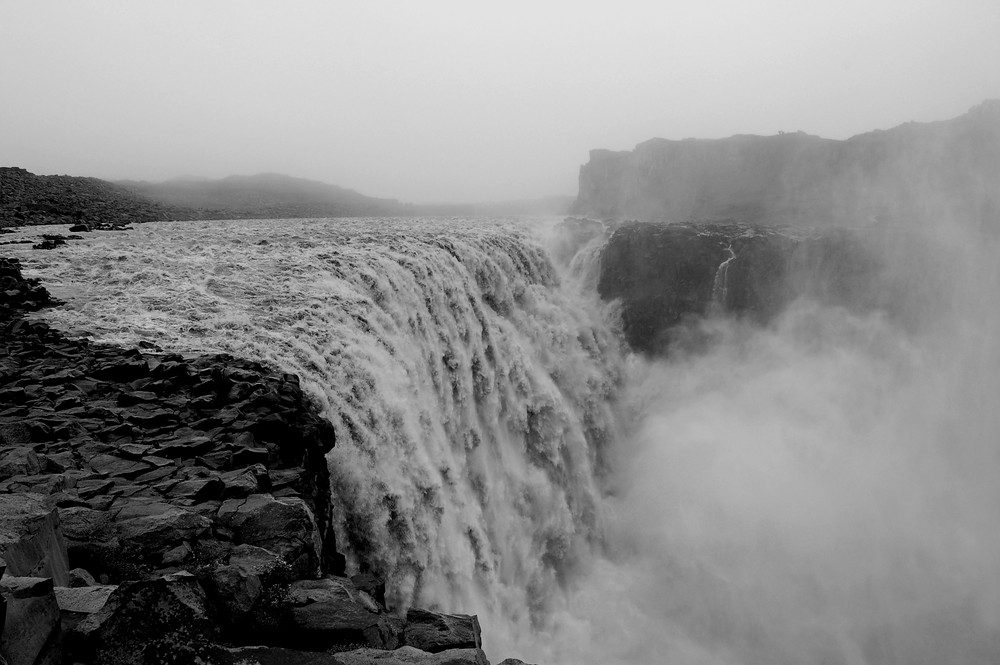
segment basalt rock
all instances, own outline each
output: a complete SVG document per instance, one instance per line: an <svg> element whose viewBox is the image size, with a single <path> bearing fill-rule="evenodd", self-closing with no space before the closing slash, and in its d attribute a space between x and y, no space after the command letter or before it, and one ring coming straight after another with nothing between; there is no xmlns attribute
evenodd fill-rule
<svg viewBox="0 0 1000 665"><path fill-rule="evenodd" d="M941 250L933 250L921 235L894 229L793 229L731 223L706 225L642 223L624 223L613 233L603 251L598 291L604 300L620 300L624 335L633 349L650 354L663 353L689 332L683 324L708 315L719 314L747 318L759 324L769 323L797 299L806 299L827 306L843 307L857 312L882 311L908 325L919 325L920 302L936 297L941 302L943 267L948 261Z"/></svg>
<svg viewBox="0 0 1000 665"><path fill-rule="evenodd" d="M8 665L59 665L62 661L62 628L60 620L60 613L51 578L18 577L7 574L0 581L0 592L6 603L6 615L0 642L0 653Z"/></svg>
<svg viewBox="0 0 1000 665"><path fill-rule="evenodd" d="M476 616L464 615L442 614L420 609L412 609L407 612L404 634L405 644L425 651L434 653L451 649L474 649L482 646L480 625Z"/></svg>

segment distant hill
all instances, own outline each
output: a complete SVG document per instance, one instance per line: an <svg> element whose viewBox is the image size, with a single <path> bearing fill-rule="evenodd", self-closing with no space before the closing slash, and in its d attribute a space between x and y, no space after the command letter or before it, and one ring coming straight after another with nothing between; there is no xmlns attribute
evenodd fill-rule
<svg viewBox="0 0 1000 665"><path fill-rule="evenodd" d="M879 221L898 221L910 224L933 224L943 219L957 218L984 225L1000 225L1000 101L986 101L956 119L927 123L907 123L891 129L869 132L839 142L797 132L764 137L742 135L716 140L688 139L678 141L652 138L626 153L595 149L579 173L579 194L572 213L602 218L699 222L726 221L778 224L861 224Z"/></svg>
<svg viewBox="0 0 1000 665"><path fill-rule="evenodd" d="M120 225L136 222L160 221L175 218L173 211L125 188L100 179L59 175L39 176L17 167L0 167L0 226L73 223L84 222Z"/></svg>
<svg viewBox="0 0 1000 665"><path fill-rule="evenodd" d="M186 178L157 183L133 181L120 181L115 184L156 203L177 210L181 219L285 218L363 216L404 214L404 206L396 200L369 197L352 190L320 182L276 174L261 174L250 176L232 176L217 180Z"/></svg>

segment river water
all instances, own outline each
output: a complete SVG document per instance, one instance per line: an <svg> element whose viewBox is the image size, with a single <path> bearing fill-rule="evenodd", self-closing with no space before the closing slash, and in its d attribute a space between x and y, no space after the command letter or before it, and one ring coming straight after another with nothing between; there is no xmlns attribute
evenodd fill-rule
<svg viewBox="0 0 1000 665"><path fill-rule="evenodd" d="M352 572L366 566L387 577L391 607L420 606L479 615L491 661L513 656L536 663L995 663L1000 647L1000 347L997 341L995 271L955 279L958 318L912 332L877 311L861 314L799 301L768 327L755 326L716 314L698 325L708 344L653 360L630 354L620 339L615 304L599 302L593 287L601 256L596 242L570 257L553 251L557 219L517 220L399 218L158 223L119 233L92 233L55 251L12 250L67 305L42 315L63 329L121 345L149 341L173 352L231 352L295 372L337 432L337 446L329 457L339 542Z"/></svg>

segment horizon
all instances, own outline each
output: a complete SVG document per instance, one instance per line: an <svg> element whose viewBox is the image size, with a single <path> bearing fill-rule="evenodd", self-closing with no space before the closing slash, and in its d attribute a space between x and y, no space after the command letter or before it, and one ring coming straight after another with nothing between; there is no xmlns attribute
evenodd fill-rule
<svg viewBox="0 0 1000 665"><path fill-rule="evenodd" d="M367 196L420 204L501 202L576 195L578 171L594 149L626 151L649 139L721 138L797 131L837 140L906 123L948 120L1000 94L994 63L1000 61L1000 5L979 0L940 2L792 6L773 0L749 6L729 0L693 7L639 2L624 11L605 2L520 4L478 9L454 2L385 7L303 2L290 7L270 2L173 3L165 7L108 1L78 5L46 1L8 5L0 32L0 79L11 102L0 108L0 157L33 173L161 182L182 177L216 179L243 174L275 173L350 189Z"/></svg>

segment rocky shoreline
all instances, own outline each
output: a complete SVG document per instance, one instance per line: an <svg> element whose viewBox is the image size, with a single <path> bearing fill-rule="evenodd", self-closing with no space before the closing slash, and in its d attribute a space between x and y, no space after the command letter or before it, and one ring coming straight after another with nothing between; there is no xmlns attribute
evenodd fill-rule
<svg viewBox="0 0 1000 665"><path fill-rule="evenodd" d="M43 323L30 320L27 313L56 304L37 280L24 279L17 260L0 258L0 557L5 571L0 582L0 653L9 665L63 663L370 663L486 663L477 617L409 609L404 616L385 607L385 583L368 573L347 577L334 537L326 453L335 445L335 433L301 390L298 377L226 355L187 357L151 349L126 349L71 339Z"/></svg>

